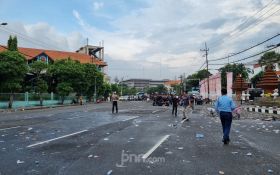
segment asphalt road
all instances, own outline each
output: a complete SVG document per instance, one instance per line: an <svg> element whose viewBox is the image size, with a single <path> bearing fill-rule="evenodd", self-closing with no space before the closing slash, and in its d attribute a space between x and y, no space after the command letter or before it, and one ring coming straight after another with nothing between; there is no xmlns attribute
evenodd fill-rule
<svg viewBox="0 0 280 175"><path fill-rule="evenodd" d="M224 146L221 141L222 133L219 118L210 118L200 106L192 113L190 121L181 122L181 110L178 117L171 116L171 108L155 107L146 102L120 102L118 114L111 114L111 103L92 105L8 113L0 113L0 175L45 174L63 174L67 175L88 174L93 175L120 174L156 174L160 175L187 174L239 174L280 174L280 121L241 120L233 122L230 145Z"/></svg>

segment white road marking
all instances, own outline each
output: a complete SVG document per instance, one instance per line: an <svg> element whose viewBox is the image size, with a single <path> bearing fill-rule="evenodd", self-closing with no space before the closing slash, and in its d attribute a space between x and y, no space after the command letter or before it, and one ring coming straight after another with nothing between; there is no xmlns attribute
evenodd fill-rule
<svg viewBox="0 0 280 175"><path fill-rule="evenodd" d="M168 139L170 135L166 135L160 140L159 141L159 142L154 145L147 153L142 156L143 159L145 159L149 157L163 142L167 139Z"/></svg>
<svg viewBox="0 0 280 175"><path fill-rule="evenodd" d="M140 117L138 116L134 116L134 117L122 120L122 121L126 121L134 119Z"/></svg>
<svg viewBox="0 0 280 175"><path fill-rule="evenodd" d="M89 131L87 130L84 130L70 134L59 137L52 139L40 142L27 146L27 148L33 147L39 145L40 145L51 142L52 141L53 141L64 138L75 135L85 132Z"/></svg>
<svg viewBox="0 0 280 175"><path fill-rule="evenodd" d="M0 131L2 131L12 129L18 128L22 126L17 126L15 127L6 128L0 129Z"/></svg>

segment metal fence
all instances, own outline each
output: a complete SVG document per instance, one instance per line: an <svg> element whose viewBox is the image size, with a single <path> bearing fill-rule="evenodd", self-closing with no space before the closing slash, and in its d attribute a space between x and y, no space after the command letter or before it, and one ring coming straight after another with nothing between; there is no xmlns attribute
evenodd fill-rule
<svg viewBox="0 0 280 175"><path fill-rule="evenodd" d="M40 106L40 97L38 93L31 93L28 92L24 93L14 93L13 98L13 108L22 108L36 106ZM56 105L61 104L62 100L60 96L56 94L52 93L44 93L42 94L43 102L43 106L52 106ZM0 93L0 109L4 109L8 108L9 98L10 100L10 94L8 93ZM64 104L69 104L76 98L75 94L71 94L71 95L65 97L64 100Z"/></svg>

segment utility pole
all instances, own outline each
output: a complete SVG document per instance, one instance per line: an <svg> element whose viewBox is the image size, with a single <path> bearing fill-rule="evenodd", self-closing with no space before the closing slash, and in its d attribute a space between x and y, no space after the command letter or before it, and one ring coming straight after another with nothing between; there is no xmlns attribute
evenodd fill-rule
<svg viewBox="0 0 280 175"><path fill-rule="evenodd" d="M179 77L181 82L180 85L180 93L183 94L183 76L181 74Z"/></svg>
<svg viewBox="0 0 280 175"><path fill-rule="evenodd" d="M209 82L209 76L211 75L208 74L209 70L208 57L209 48L207 48L207 45L205 41L205 49L201 49L201 51L205 52L205 55L204 56L206 57L206 61L207 75L208 73L207 80L207 92L208 90L207 94L209 94L207 96L209 101L210 99L210 95L209 91L210 93Z"/></svg>

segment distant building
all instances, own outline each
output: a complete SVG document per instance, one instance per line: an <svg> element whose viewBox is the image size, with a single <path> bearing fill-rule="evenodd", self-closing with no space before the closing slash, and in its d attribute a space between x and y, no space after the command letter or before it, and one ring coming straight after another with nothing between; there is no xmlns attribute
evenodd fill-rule
<svg viewBox="0 0 280 175"><path fill-rule="evenodd" d="M143 79L127 79L129 80L125 80L119 83L127 85L129 87L133 88L133 87L139 90L143 90L144 88L157 87L159 85L163 85L169 80L159 80Z"/></svg>
<svg viewBox="0 0 280 175"><path fill-rule="evenodd" d="M181 84L181 80L169 80L171 81L167 81L164 83L165 87L169 90L168 91L172 90L172 86L176 85L180 85Z"/></svg>

